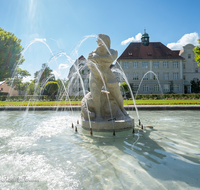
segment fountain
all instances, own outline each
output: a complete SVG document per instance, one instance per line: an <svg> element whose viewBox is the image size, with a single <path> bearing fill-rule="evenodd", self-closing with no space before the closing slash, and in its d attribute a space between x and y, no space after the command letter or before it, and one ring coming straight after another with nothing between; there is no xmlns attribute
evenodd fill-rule
<svg viewBox="0 0 200 190"><path fill-rule="evenodd" d="M82 126L84 129L98 131L113 131L113 135L117 131L119 131L134 128L134 120L128 115L123 106L123 99L116 79L110 68L110 66L115 59L117 58L118 54L116 50L110 49L110 40L109 36L103 34L99 34L97 38L97 42L98 46L96 50L90 53L88 57L88 66L91 71L89 79L89 83L91 92L85 95L81 103L81 114ZM108 91L103 91L102 89L103 85Z"/></svg>
<svg viewBox="0 0 200 190"><path fill-rule="evenodd" d="M81 111L68 111L56 108L52 111L39 111L27 108L25 112L4 110L0 112L0 172L0 181L1 189L128 189L146 189L150 190L159 189L163 190L168 189L199 189L200 185L199 177L200 165L200 146L197 134L199 134L199 111L192 110L168 111L140 111L140 116L143 120L143 131L139 125L134 125L135 134L120 136L119 133L126 132L126 128L132 129L133 118L137 118L139 114L135 111L129 111L130 116L125 112L113 95L109 87L109 82L102 71L98 60L94 60L96 53L106 53L99 50L105 50L105 48L100 46L88 56L88 63L95 73L91 73L90 86L99 84L94 82L96 74L102 83L100 88L93 88L94 93L98 90L97 97L99 98L97 101L93 99L93 93L87 93L82 101L83 106ZM116 51L111 50L106 40L102 40L107 46L114 60ZM118 133L114 134L118 129L116 124L119 120L123 121ZM113 135L95 135L96 133L103 134L104 131L113 132ZM66 55L64 52L52 57L54 59L61 55ZM101 86L105 86L108 91L101 91ZM100 104L94 104L100 99L101 104L97 108L96 106ZM77 76L80 77L78 68L76 68ZM146 126L154 126L153 130ZM114 92L119 93L117 88ZM93 134L89 135L88 130ZM80 115L82 124L80 124ZM84 81L80 81L82 85ZM130 122L126 121L130 118ZM112 78L112 73L109 73ZM57 97L62 97L63 94Z"/></svg>

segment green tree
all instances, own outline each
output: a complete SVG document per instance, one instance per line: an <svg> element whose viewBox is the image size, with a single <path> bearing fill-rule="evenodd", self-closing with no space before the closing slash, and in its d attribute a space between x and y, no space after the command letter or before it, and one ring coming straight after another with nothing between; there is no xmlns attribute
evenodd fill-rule
<svg viewBox="0 0 200 190"><path fill-rule="evenodd" d="M195 54L195 59L198 64L199 67L200 65L200 38L197 40L199 41L199 45L194 48L193 50Z"/></svg>
<svg viewBox="0 0 200 190"><path fill-rule="evenodd" d="M197 78L193 78L195 79L191 80L190 84L191 82L191 92L194 93L200 93L200 80Z"/></svg>
<svg viewBox="0 0 200 190"><path fill-rule="evenodd" d="M28 95L33 95L34 93L35 87L35 83L33 79L28 85L27 89L28 91Z"/></svg>
<svg viewBox="0 0 200 190"><path fill-rule="evenodd" d="M120 89L123 93L124 96L129 90L129 87L127 83L126 82L122 82L120 85Z"/></svg>
<svg viewBox="0 0 200 190"><path fill-rule="evenodd" d="M15 90L19 90L18 91L20 95L20 91L25 90L28 84L29 83L24 83L22 82L24 77L30 76L30 73L28 71L20 69L21 68L17 68L15 71L15 73L13 77L14 78L8 79L7 84L10 86L14 87Z"/></svg>
<svg viewBox="0 0 200 190"><path fill-rule="evenodd" d="M46 82L44 81L48 79L49 76L50 77L52 78L49 78L50 80L55 81L55 77L52 72L54 71L52 70L51 70L49 66L45 63L43 63L42 66L42 68L38 71L34 73L34 77L37 83L38 82L38 79L40 84Z"/></svg>
<svg viewBox="0 0 200 190"><path fill-rule="evenodd" d="M59 90L59 86L58 82L54 81L51 81L47 82L44 88L44 94L50 96L52 100L55 100L57 94Z"/></svg>
<svg viewBox="0 0 200 190"><path fill-rule="evenodd" d="M7 79L7 78L11 78L13 72L17 63L22 64L24 61L23 57L21 60L20 59L21 55L21 53L23 49L21 45L20 46L21 40L16 37L15 35L0 28L0 81L3 81ZM19 63L19 59L20 61Z"/></svg>

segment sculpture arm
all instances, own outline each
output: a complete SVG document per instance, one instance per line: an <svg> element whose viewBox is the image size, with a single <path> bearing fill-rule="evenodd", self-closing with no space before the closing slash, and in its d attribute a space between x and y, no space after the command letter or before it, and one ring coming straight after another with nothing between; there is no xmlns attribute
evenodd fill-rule
<svg viewBox="0 0 200 190"><path fill-rule="evenodd" d="M88 59L89 60L90 60L96 63L111 63L117 58L118 54L118 52L116 50L110 49L111 56L110 54L102 55L97 54L94 50L93 52L89 54Z"/></svg>

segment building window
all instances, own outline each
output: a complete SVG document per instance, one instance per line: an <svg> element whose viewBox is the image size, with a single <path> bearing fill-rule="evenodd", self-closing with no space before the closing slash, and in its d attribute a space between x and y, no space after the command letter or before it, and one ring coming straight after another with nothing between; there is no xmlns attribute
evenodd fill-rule
<svg viewBox="0 0 200 190"><path fill-rule="evenodd" d="M148 62L142 62L142 68L148 68Z"/></svg>
<svg viewBox="0 0 200 190"><path fill-rule="evenodd" d="M185 64L183 64L183 69L185 69Z"/></svg>
<svg viewBox="0 0 200 190"><path fill-rule="evenodd" d="M176 61L177 62L173 62L173 68L178 68L178 62Z"/></svg>
<svg viewBox="0 0 200 190"><path fill-rule="evenodd" d="M160 85L156 84L154 86L154 91L158 92L159 90L159 86Z"/></svg>
<svg viewBox="0 0 200 190"><path fill-rule="evenodd" d="M164 81L165 80L169 80L169 73L164 73L163 76Z"/></svg>
<svg viewBox="0 0 200 190"><path fill-rule="evenodd" d="M84 78L84 83L88 83L89 81L90 80L86 78L85 80Z"/></svg>
<svg viewBox="0 0 200 190"><path fill-rule="evenodd" d="M139 86L137 85L133 85L133 89L131 90L136 91L137 91Z"/></svg>
<svg viewBox="0 0 200 190"><path fill-rule="evenodd" d="M198 68L195 68L195 72L198 73Z"/></svg>
<svg viewBox="0 0 200 190"><path fill-rule="evenodd" d="M138 62L133 62L133 68L138 68Z"/></svg>
<svg viewBox="0 0 200 190"><path fill-rule="evenodd" d="M159 73L155 73L154 75L153 73L153 79L155 80L159 79Z"/></svg>
<svg viewBox="0 0 200 190"><path fill-rule="evenodd" d="M148 87L145 83L143 86L143 91L146 92L148 91Z"/></svg>
<svg viewBox="0 0 200 190"><path fill-rule="evenodd" d="M174 80L178 80L179 78L178 73L173 73L173 78Z"/></svg>
<svg viewBox="0 0 200 190"><path fill-rule="evenodd" d="M186 76L184 74L183 79L186 80Z"/></svg>
<svg viewBox="0 0 200 190"><path fill-rule="evenodd" d="M192 58L191 57L191 54L188 54L188 59Z"/></svg>
<svg viewBox="0 0 200 190"><path fill-rule="evenodd" d="M170 90L169 84L164 84L164 92L169 92Z"/></svg>
<svg viewBox="0 0 200 190"><path fill-rule="evenodd" d="M129 68L129 63L127 62L123 62L123 68Z"/></svg>
<svg viewBox="0 0 200 190"><path fill-rule="evenodd" d="M133 80L138 80L139 78L138 77L138 73L133 73Z"/></svg>
<svg viewBox="0 0 200 190"><path fill-rule="evenodd" d="M153 68L159 68L159 62L153 62Z"/></svg>
<svg viewBox="0 0 200 190"><path fill-rule="evenodd" d="M174 86L173 84L173 91L178 92L179 90L179 85L175 84Z"/></svg>
<svg viewBox="0 0 200 190"><path fill-rule="evenodd" d="M148 80L149 79L148 75L150 74L144 74L143 79L144 80Z"/></svg>
<svg viewBox="0 0 200 190"><path fill-rule="evenodd" d="M163 62L163 68L169 68L169 66L168 62Z"/></svg>

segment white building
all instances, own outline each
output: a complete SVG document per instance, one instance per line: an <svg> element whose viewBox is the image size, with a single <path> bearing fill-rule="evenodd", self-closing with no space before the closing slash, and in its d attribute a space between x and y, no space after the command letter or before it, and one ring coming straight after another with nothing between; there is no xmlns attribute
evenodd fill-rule
<svg viewBox="0 0 200 190"><path fill-rule="evenodd" d="M68 91L69 95L83 95L84 93L83 87L84 85L85 92L86 94L89 90L89 73L90 71L87 65L87 62L84 56L80 56L75 62L70 69L70 71L68 75L69 82L68 85Z"/></svg>
<svg viewBox="0 0 200 190"><path fill-rule="evenodd" d="M130 84L133 88L132 91L137 92L138 90L138 94L153 94L168 93L172 92L178 94L187 93L191 93L191 86L190 81L194 78L200 78L200 69L194 59L193 45L189 44L183 47L182 51L174 51L170 49L164 45L160 42L149 42L149 35L145 32L142 36L141 42L134 42L129 44L128 46L118 59L119 63L123 69Z"/></svg>
<svg viewBox="0 0 200 190"><path fill-rule="evenodd" d="M194 58L195 56L194 52L193 50L195 46L191 44L186 44L188 45L184 46L182 50L180 50L179 55L184 58L183 63L183 70L184 88L184 93L191 93L191 86L190 81L196 78L200 79L200 67L198 67L197 63Z"/></svg>

